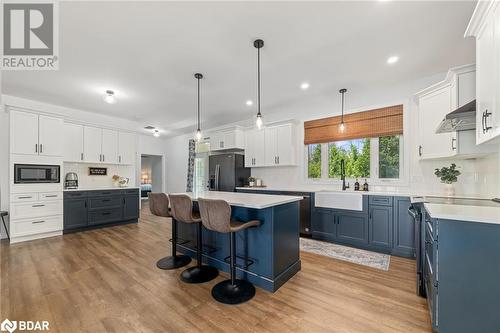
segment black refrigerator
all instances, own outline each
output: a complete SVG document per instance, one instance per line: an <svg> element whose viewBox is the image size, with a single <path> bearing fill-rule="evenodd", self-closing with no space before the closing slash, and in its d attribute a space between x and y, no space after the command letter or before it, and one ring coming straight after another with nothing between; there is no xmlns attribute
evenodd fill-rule
<svg viewBox="0 0 500 333"><path fill-rule="evenodd" d="M251 174L251 169L244 167L244 155L233 153L228 153L226 154L221 154L209 156L209 191L223 191L234 192L236 187L244 186Z"/></svg>

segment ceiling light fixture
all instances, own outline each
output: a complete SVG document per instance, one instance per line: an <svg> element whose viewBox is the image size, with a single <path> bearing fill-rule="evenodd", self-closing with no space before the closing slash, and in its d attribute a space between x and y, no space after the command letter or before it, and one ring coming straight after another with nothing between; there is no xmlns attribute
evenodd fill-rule
<svg viewBox="0 0 500 333"><path fill-rule="evenodd" d="M300 86L300 87L302 90L306 90L309 89L310 85L308 82L303 82Z"/></svg>
<svg viewBox="0 0 500 333"><path fill-rule="evenodd" d="M200 81L203 77L204 76L200 73L197 73L194 75L197 80L197 123L198 125L195 137L198 142L200 142L202 138L202 133L200 127Z"/></svg>
<svg viewBox="0 0 500 333"><path fill-rule="evenodd" d="M342 133L344 133L346 129L346 127L344 121L344 95L347 91L347 89L343 88L344 89L340 89L339 92L341 95L341 105L342 111L341 118L341 122L339 126L339 131Z"/></svg>
<svg viewBox="0 0 500 333"><path fill-rule="evenodd" d="M159 130L158 129L154 129L153 134L154 137L159 137L160 135Z"/></svg>
<svg viewBox="0 0 500 333"><path fill-rule="evenodd" d="M398 62L399 58L398 56L390 56L387 60L387 64L396 64L394 63Z"/></svg>
<svg viewBox="0 0 500 333"><path fill-rule="evenodd" d="M105 92L104 101L110 104L112 104L116 103L116 99L114 91L110 90L106 90Z"/></svg>
<svg viewBox="0 0 500 333"><path fill-rule="evenodd" d="M246 103L247 106L252 106L253 105L253 101L251 100L247 100Z"/></svg>
<svg viewBox="0 0 500 333"><path fill-rule="evenodd" d="M261 91L260 70L260 50L264 45L264 41L260 39L256 39L253 44L256 49L257 47L257 66L258 96L258 102L257 100L258 108L258 112L256 118L256 125L258 129L261 129L263 124L262 116L260 108L261 108Z"/></svg>

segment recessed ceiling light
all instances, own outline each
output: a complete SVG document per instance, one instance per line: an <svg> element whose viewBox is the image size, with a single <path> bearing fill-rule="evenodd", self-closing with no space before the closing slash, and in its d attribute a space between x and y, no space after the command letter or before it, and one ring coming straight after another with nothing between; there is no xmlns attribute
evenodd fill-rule
<svg viewBox="0 0 500 333"><path fill-rule="evenodd" d="M398 62L399 58L398 56L390 56L387 60L387 64L393 64L397 62Z"/></svg>
<svg viewBox="0 0 500 333"><path fill-rule="evenodd" d="M253 101L251 100L247 100L246 103L247 106L252 106L253 105Z"/></svg>
<svg viewBox="0 0 500 333"><path fill-rule="evenodd" d="M106 90L105 92L104 101L110 104L112 104L116 103L116 99L114 91L110 90Z"/></svg>
<svg viewBox="0 0 500 333"><path fill-rule="evenodd" d="M300 87L302 90L306 90L309 89L310 85L308 82L303 82L300 86Z"/></svg>
<svg viewBox="0 0 500 333"><path fill-rule="evenodd" d="M153 136L155 137L159 137L160 135L158 128L157 130L156 128L153 132Z"/></svg>

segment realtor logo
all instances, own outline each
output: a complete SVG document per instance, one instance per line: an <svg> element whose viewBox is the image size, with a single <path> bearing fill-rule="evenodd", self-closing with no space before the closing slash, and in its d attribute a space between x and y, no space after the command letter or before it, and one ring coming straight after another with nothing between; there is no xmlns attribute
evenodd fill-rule
<svg viewBox="0 0 500 333"><path fill-rule="evenodd" d="M10 321L9 319L5 319L0 325L0 330L3 331L7 331L11 333L15 331L17 328L17 322L15 321Z"/></svg>
<svg viewBox="0 0 500 333"><path fill-rule="evenodd" d="M9 2L2 3L3 32L2 69L25 70L47 70L58 69L58 12L57 3L48 1L40 2L33 1L33 3Z"/></svg>

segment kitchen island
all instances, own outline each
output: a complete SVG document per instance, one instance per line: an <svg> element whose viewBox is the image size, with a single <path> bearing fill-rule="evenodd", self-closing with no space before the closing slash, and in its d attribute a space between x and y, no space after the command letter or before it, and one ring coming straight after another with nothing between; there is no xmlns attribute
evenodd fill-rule
<svg viewBox="0 0 500 333"><path fill-rule="evenodd" d="M299 202L303 197L295 196L272 195L209 191L196 193L184 193L191 197L194 203L194 209L198 210L196 200L200 198L224 200L229 203L232 209L232 218L239 221L259 220L261 223L259 227L251 228L236 233L237 274L238 278L245 279L266 290L274 292L301 269L301 265L299 253ZM222 271L229 272L229 235L203 229L203 258L206 263L216 267ZM196 257L196 225L179 222L177 230L178 242L178 252Z"/></svg>

